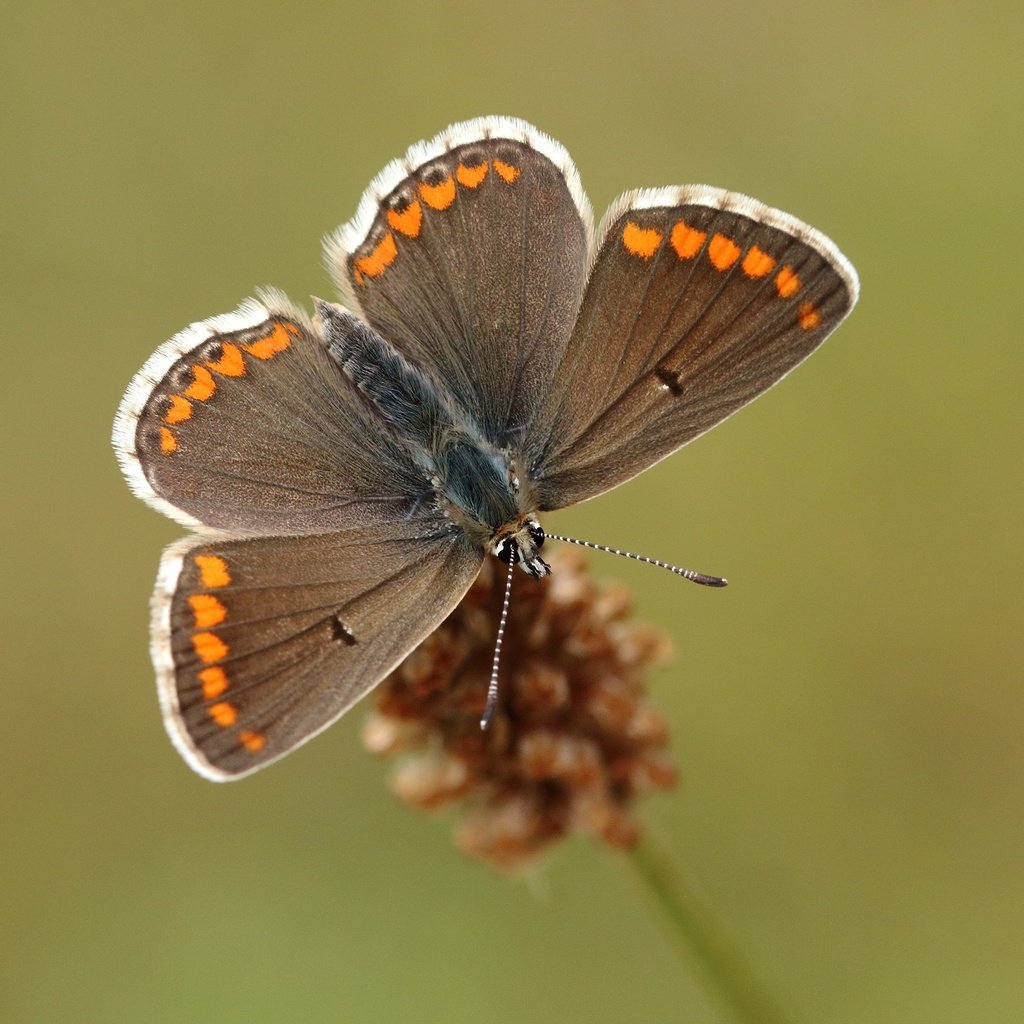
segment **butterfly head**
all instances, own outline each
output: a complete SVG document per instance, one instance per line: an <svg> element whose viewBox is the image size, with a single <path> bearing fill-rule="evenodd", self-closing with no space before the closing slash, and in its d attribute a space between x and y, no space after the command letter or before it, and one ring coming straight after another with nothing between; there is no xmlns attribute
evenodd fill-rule
<svg viewBox="0 0 1024 1024"><path fill-rule="evenodd" d="M524 571L534 578L538 579L549 574L550 566L539 556L539 552L544 543L545 534L539 522L534 517L525 517L498 532L492 542L491 551L501 561L506 564L519 564Z"/></svg>

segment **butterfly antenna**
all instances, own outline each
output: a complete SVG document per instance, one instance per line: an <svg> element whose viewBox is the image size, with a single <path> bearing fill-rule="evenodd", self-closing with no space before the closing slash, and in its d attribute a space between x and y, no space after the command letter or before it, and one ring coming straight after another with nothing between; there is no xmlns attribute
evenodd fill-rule
<svg viewBox="0 0 1024 1024"><path fill-rule="evenodd" d="M705 586L718 587L725 587L728 583L727 579L720 577L701 573L669 564L660 560L587 541L555 534L545 531L546 538L573 544L587 548L617 555L642 562L662 568L691 581Z"/></svg>
<svg viewBox="0 0 1024 1024"><path fill-rule="evenodd" d="M510 596L514 569L517 561L513 556L509 561L502 609L497 634L494 652L485 708L480 723L481 730L487 729L493 717L497 704L500 657L510 601Z"/></svg>

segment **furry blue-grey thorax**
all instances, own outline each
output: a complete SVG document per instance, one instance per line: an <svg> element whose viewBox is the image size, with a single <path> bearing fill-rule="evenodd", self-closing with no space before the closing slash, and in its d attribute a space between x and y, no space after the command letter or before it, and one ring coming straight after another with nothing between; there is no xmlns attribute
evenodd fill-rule
<svg viewBox="0 0 1024 1024"><path fill-rule="evenodd" d="M477 544L506 562L514 560L533 577L546 575L549 567L537 554L544 541L529 483L520 479L516 459L510 451L500 449L487 440L472 419L386 340L363 321L334 304L318 300L315 308L323 325L329 354L374 408L420 466L445 514Z"/></svg>

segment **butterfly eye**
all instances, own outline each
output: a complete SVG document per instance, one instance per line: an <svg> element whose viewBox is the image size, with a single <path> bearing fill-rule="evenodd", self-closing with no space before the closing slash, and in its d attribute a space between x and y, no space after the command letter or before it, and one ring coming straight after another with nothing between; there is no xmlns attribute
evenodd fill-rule
<svg viewBox="0 0 1024 1024"><path fill-rule="evenodd" d="M543 545L545 540L545 534L539 523L535 521L529 521L527 524L527 529L534 544L536 549L540 549Z"/></svg>
<svg viewBox="0 0 1024 1024"><path fill-rule="evenodd" d="M519 561L519 551L517 543L511 538L506 538L500 541L494 553L503 564L510 564L514 561Z"/></svg>

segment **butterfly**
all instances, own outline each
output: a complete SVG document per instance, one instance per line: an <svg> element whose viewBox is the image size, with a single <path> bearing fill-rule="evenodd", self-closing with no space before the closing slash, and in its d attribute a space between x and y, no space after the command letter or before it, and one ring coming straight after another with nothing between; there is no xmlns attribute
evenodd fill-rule
<svg viewBox="0 0 1024 1024"><path fill-rule="evenodd" d="M112 441L127 482L138 497L196 532L163 552L152 603L151 650L166 729L188 765L211 780L238 779L280 758L325 729L381 680L453 611L490 554L533 576L544 576L542 513L579 503L624 483L717 424L778 381L819 346L850 311L859 295L856 271L828 238L793 217L742 195L703 185L628 191L612 204L597 230L575 166L563 146L523 121L494 116L457 124L387 165L365 192L354 217L325 241L326 258L342 303L316 300L312 317L277 291L263 291L231 313L194 323L160 346L131 381L116 416Z"/></svg>

